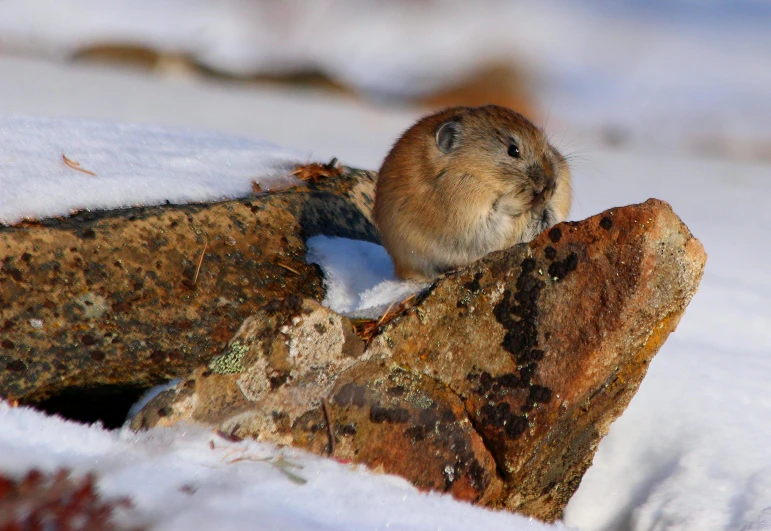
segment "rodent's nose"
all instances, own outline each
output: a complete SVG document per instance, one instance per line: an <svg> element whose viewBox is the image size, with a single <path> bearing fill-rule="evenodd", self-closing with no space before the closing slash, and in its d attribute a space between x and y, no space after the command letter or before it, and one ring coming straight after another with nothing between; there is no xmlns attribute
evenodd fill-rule
<svg viewBox="0 0 771 531"><path fill-rule="evenodd" d="M549 182L554 180L553 176L547 174L542 165L535 164L528 167L527 172L527 176L532 183L536 192L539 193L549 186Z"/></svg>

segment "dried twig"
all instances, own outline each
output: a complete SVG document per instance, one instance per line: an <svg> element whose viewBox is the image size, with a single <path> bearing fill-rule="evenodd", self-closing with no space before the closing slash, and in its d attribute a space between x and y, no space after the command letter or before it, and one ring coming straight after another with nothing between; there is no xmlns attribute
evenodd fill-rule
<svg viewBox="0 0 771 531"><path fill-rule="evenodd" d="M396 301L392 301L391 303L384 313L378 321L376 326L380 326L386 318L393 307Z"/></svg>
<svg viewBox="0 0 771 531"><path fill-rule="evenodd" d="M367 319L353 319L352 322L355 331L358 336L368 342L373 338L381 326L391 321L409 307L411 300L415 298L415 293L402 301L395 307L393 302L378 321Z"/></svg>
<svg viewBox="0 0 771 531"><path fill-rule="evenodd" d="M308 480L295 473L292 469L303 469L301 465L289 461L280 456L278 458L270 457L259 458L247 455L242 456L228 461L228 464L232 464L243 461L263 462L269 464L278 470L289 479L293 482L299 485L306 484Z"/></svg>
<svg viewBox="0 0 771 531"><path fill-rule="evenodd" d="M335 441L334 432L327 406L327 402L325 398L322 398L321 403L322 410L327 427L328 431L329 439L329 456L333 455L335 450Z"/></svg>
<svg viewBox="0 0 771 531"><path fill-rule="evenodd" d="M202 263L208 244L208 242L205 242L205 244L201 252L196 271L193 281L193 285L195 285L201 269Z"/></svg>
<svg viewBox="0 0 771 531"><path fill-rule="evenodd" d="M289 271L294 273L299 276L301 275L301 273L295 269L289 266L279 262L276 262L276 266L277 265Z"/></svg>
<svg viewBox="0 0 771 531"><path fill-rule="evenodd" d="M336 177L340 176L342 174L342 170L336 158L333 158L329 163L325 164L316 162L296 167L291 175L295 176L304 181L314 182L318 182L327 178Z"/></svg>
<svg viewBox="0 0 771 531"><path fill-rule="evenodd" d="M67 158L65 154L62 154L62 158L65 164L70 168L87 174L93 176L97 176L97 174L89 170L80 167L80 163Z"/></svg>

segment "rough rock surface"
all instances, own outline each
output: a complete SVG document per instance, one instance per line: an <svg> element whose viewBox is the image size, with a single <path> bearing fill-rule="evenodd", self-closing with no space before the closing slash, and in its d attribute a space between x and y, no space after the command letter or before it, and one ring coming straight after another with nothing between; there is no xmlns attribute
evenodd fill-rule
<svg viewBox="0 0 771 531"><path fill-rule="evenodd" d="M526 244L492 254L477 263L439 279L412 307L383 327L365 348L350 332L350 322L313 302L295 297L270 302L246 322L222 354L194 372L177 387L156 397L132 420L135 429L184 420L206 422L231 435L291 444L407 477L418 487L449 492L458 498L525 513L548 521L558 518L592 460L597 445L636 391L652 358L675 327L698 286L706 260L703 248L666 203L653 199L643 204L610 210L581 222L560 224Z"/></svg>
<svg viewBox="0 0 771 531"><path fill-rule="evenodd" d="M320 268L305 262L305 237L321 232L377 242L376 232L369 218L374 188L374 173L346 170L341 177L235 201L201 205L167 206L82 214L12 227L0 227L0 396L32 403L67 389L96 386L103 384L148 387L168 378L184 376L219 352L244 320L267 302L290 292L321 301L323 290Z"/></svg>

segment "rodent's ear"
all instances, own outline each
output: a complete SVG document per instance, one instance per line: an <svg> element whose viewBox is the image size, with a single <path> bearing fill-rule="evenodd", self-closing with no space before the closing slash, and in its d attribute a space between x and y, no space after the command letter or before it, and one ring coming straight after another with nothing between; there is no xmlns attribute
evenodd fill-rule
<svg viewBox="0 0 771 531"><path fill-rule="evenodd" d="M455 119L442 123L438 128L435 136L437 147L445 154L449 153L457 148L460 144L460 137L461 127L459 122Z"/></svg>

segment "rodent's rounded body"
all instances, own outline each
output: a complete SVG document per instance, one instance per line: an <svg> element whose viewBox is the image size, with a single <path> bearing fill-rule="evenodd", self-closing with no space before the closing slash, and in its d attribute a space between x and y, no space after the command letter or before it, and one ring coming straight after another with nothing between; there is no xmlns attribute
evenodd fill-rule
<svg viewBox="0 0 771 531"><path fill-rule="evenodd" d="M567 218L571 200L570 172L564 157L550 145L543 132L521 115L504 107L490 105L482 107L454 107L421 119L401 136L383 162L376 186L374 217L384 245L393 259L397 277L429 281L444 272L473 262L493 251L531 240L541 231Z"/></svg>

